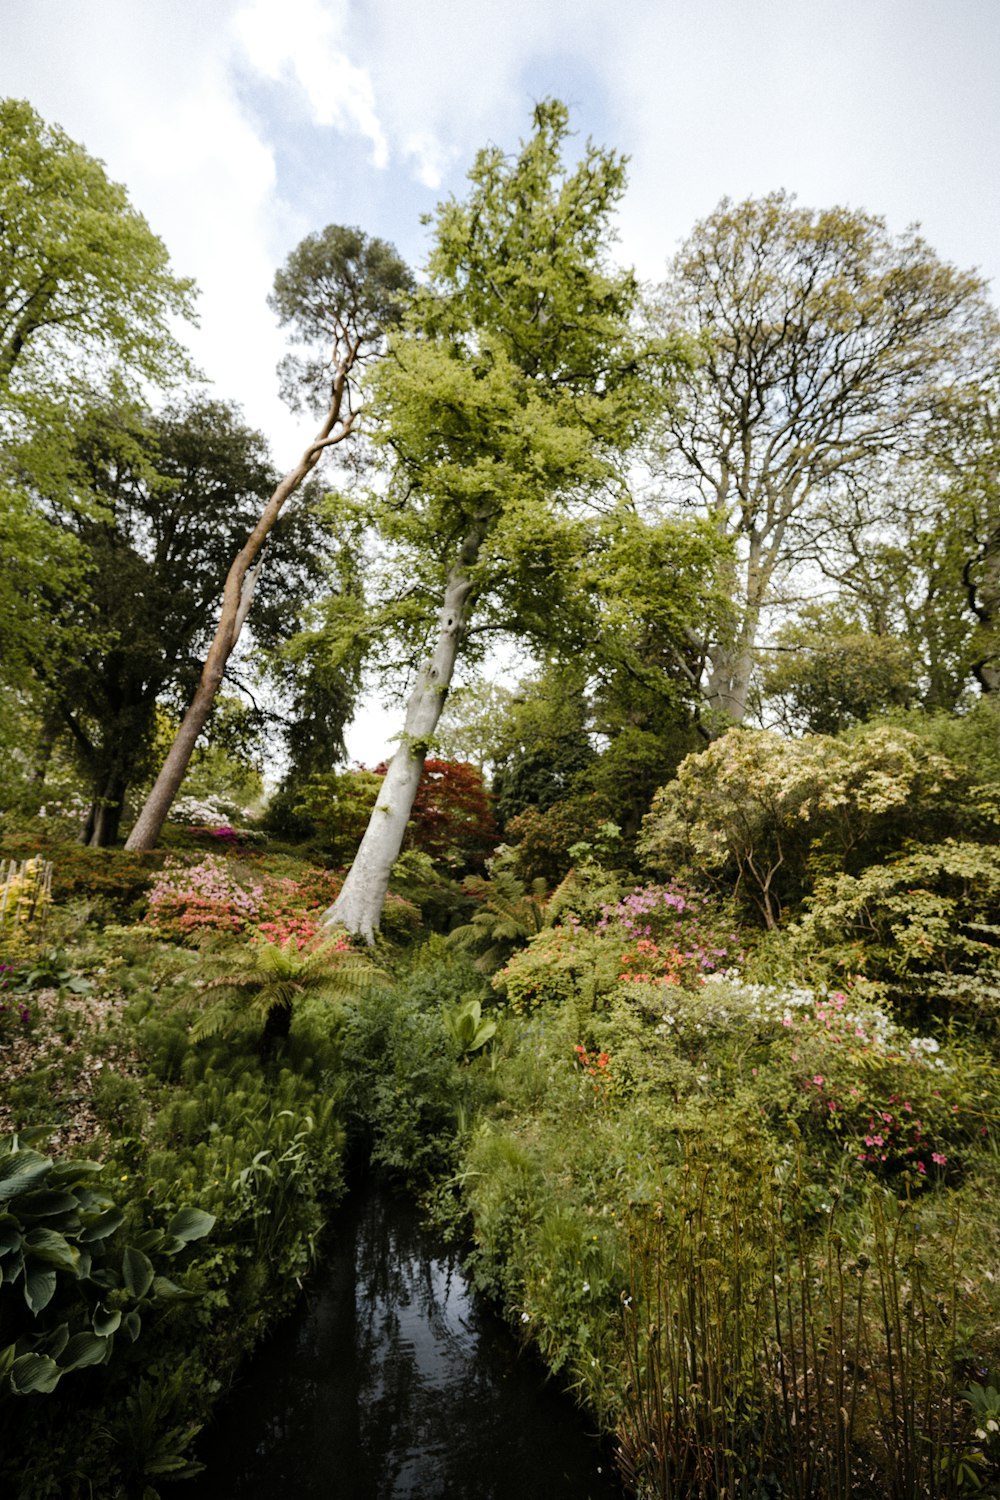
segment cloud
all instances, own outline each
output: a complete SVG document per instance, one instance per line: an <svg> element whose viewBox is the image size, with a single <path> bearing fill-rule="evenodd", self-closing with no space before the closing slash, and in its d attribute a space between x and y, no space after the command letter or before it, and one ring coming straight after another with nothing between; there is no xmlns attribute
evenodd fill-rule
<svg viewBox="0 0 1000 1500"><path fill-rule="evenodd" d="M357 132L371 143L373 165L382 170L389 164L389 145L376 109L374 88L368 70L352 62L341 44L342 21L347 7L330 8L317 0L254 0L234 17L234 27L252 69L274 82L290 77L304 93L313 123Z"/></svg>

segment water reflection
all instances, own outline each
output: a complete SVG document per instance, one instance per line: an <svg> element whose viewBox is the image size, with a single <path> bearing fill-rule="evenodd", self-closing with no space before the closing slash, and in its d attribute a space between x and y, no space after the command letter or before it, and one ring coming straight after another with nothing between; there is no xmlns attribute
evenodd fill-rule
<svg viewBox="0 0 1000 1500"><path fill-rule="evenodd" d="M519 1354L509 1331L488 1308L473 1300L458 1256L420 1228L414 1209L375 1188L358 1189L341 1215L330 1260L305 1306L259 1352L242 1387L206 1438L201 1456L209 1468L187 1495L282 1500L620 1500L621 1492L579 1414L533 1362Z"/></svg>

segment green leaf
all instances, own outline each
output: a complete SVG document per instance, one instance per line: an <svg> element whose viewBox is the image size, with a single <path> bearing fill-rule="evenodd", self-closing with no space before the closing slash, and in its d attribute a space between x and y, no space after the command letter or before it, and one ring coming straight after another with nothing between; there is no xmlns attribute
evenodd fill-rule
<svg viewBox="0 0 1000 1500"><path fill-rule="evenodd" d="M157 1276L154 1281L153 1288L154 1295L165 1301L194 1300L196 1294L178 1285L165 1276Z"/></svg>
<svg viewBox="0 0 1000 1500"><path fill-rule="evenodd" d="M139 1313L132 1309L124 1318L122 1326L124 1331L126 1332L133 1343L137 1340L141 1331L141 1319Z"/></svg>
<svg viewBox="0 0 1000 1500"><path fill-rule="evenodd" d="M81 1243L92 1243L108 1237L118 1229L124 1221L125 1215L121 1210L113 1208L103 1214L93 1222L85 1227L79 1236Z"/></svg>
<svg viewBox="0 0 1000 1500"><path fill-rule="evenodd" d="M30 1353L16 1358L11 1369L10 1379L13 1390L18 1394L45 1393L51 1392L57 1384L62 1372L53 1360L47 1356Z"/></svg>
<svg viewBox="0 0 1000 1500"><path fill-rule="evenodd" d="M121 1323L122 1317L120 1310L107 1308L104 1303L99 1303L92 1314L91 1320L93 1329L96 1335L105 1338L115 1332Z"/></svg>
<svg viewBox="0 0 1000 1500"><path fill-rule="evenodd" d="M215 1216L204 1211L193 1207L185 1207L178 1211L168 1226L168 1232L185 1243L202 1238L209 1233L216 1221Z"/></svg>
<svg viewBox="0 0 1000 1500"><path fill-rule="evenodd" d="M29 1231L24 1238L25 1253L30 1252L32 1258L45 1262L62 1270L75 1274L78 1270L80 1255L78 1250L67 1241L63 1235L53 1230L42 1228L36 1228Z"/></svg>
<svg viewBox="0 0 1000 1500"><path fill-rule="evenodd" d="M125 1287L132 1296L138 1299L146 1295L154 1280L154 1269L151 1262L143 1252L132 1247L127 1247L124 1252L122 1263L122 1274Z"/></svg>
<svg viewBox="0 0 1000 1500"><path fill-rule="evenodd" d="M54 1295L57 1287L57 1275L55 1270L48 1266L42 1266L28 1262L25 1269L24 1290L25 1301L30 1309L36 1315L46 1307Z"/></svg>
<svg viewBox="0 0 1000 1500"><path fill-rule="evenodd" d="M50 1169L50 1162L45 1156L31 1150L20 1150L12 1152L0 1154L0 1201L4 1201L44 1180Z"/></svg>
<svg viewBox="0 0 1000 1500"><path fill-rule="evenodd" d="M19 1223L12 1215L0 1216L0 1257L15 1252L20 1249L22 1242L22 1236Z"/></svg>
<svg viewBox="0 0 1000 1500"><path fill-rule="evenodd" d="M22 1218L29 1217L33 1218L50 1217L60 1214L75 1214L78 1209L78 1203L74 1194L49 1188L42 1188L18 1195L16 1202L17 1213Z"/></svg>
<svg viewBox="0 0 1000 1500"><path fill-rule="evenodd" d="M83 1331L76 1334L70 1338L60 1359L60 1368L64 1371L80 1368L106 1362L111 1350L111 1339Z"/></svg>

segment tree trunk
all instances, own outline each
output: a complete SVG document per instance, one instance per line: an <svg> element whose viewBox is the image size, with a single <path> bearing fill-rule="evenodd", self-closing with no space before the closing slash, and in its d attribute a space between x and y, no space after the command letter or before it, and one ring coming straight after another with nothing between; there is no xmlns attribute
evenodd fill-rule
<svg viewBox="0 0 1000 1500"><path fill-rule="evenodd" d="M710 649L711 670L703 694L708 715L708 729L714 738L736 724L741 724L746 716L749 691L755 660L755 649L762 606L774 565L766 553L758 536L751 536L745 568L742 614L736 638L732 645L720 645Z"/></svg>
<svg viewBox="0 0 1000 1500"><path fill-rule="evenodd" d="M983 548L977 561L984 563L982 575L976 580L970 563L966 565L964 576L969 604L976 617L976 630L973 642L974 649L979 653L970 666L983 694L1000 694L1000 527Z"/></svg>
<svg viewBox="0 0 1000 1500"><path fill-rule="evenodd" d="M94 797L83 832L82 841L89 847L111 847L117 840L128 782L125 774L120 767L114 767L101 781Z"/></svg>
<svg viewBox="0 0 1000 1500"><path fill-rule="evenodd" d="M157 779L125 844L127 850L153 849L187 770L198 737L207 721L225 674L225 669L251 604L260 551L284 504L313 469L326 448L344 439L351 430L355 419L352 412L343 420L340 432L334 435L357 346L351 345L334 379L330 409L322 427L296 466L285 475L273 493L248 540L235 559L227 575L218 625L201 673L199 684Z"/></svg>
<svg viewBox="0 0 1000 1500"><path fill-rule="evenodd" d="M746 714L753 659L752 649L740 647L732 653L716 647L712 652L712 668L704 692L705 705L711 724L711 732L716 735L724 733L726 729L742 722Z"/></svg>
<svg viewBox="0 0 1000 1500"><path fill-rule="evenodd" d="M430 741L436 729L453 676L460 641L466 622L473 585L467 571L475 564L486 533L485 524L474 527L466 537L457 562L449 572L433 656L421 666L408 706L400 745L391 760L367 828L343 887L332 906L324 913L324 924L338 925L372 943L381 918L393 864L399 856Z"/></svg>

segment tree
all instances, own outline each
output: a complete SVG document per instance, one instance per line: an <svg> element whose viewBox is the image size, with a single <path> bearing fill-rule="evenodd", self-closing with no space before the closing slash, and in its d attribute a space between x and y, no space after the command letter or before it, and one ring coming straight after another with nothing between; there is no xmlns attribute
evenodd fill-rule
<svg viewBox="0 0 1000 1500"><path fill-rule="evenodd" d="M992 365L998 328L981 279L941 262L913 229L893 238L880 217L845 209L808 211L782 192L736 204L726 200L693 233L676 257L664 291L665 327L702 337L705 357L684 385L681 402L665 414L666 470L684 501L703 506L721 533L739 542L731 583L738 614L731 631L706 641L705 704L722 725L744 719L762 615L793 568L825 548L836 506L818 523L819 504L858 487L876 490L883 465L919 451L944 390L967 386Z"/></svg>
<svg viewBox="0 0 1000 1500"><path fill-rule="evenodd" d="M326 451L350 438L359 418L357 387L364 365L378 352L387 327L398 317L400 301L410 286L410 274L391 246L360 231L332 225L302 241L276 276L271 306L309 353L287 356L282 367L282 389L296 407L304 404L322 412L321 427L294 467L278 483L232 563L226 577L219 620L196 689L166 759L125 845L129 850L154 847L223 680L254 595L262 549L287 500L299 489Z"/></svg>
<svg viewBox="0 0 1000 1500"><path fill-rule="evenodd" d="M865 623L837 604L806 606L795 619L786 623L777 633L775 656L763 674L763 690L768 699L777 700L786 729L833 735L890 710L908 706L917 699L917 663L907 641L892 633L878 634L866 628Z"/></svg>
<svg viewBox="0 0 1000 1500"><path fill-rule="evenodd" d="M102 164L55 126L47 126L27 102L5 98L0 105L0 393L27 392L36 402L42 393L63 399L68 389L84 390L105 383L108 374L160 382L187 371L186 359L169 328L173 316L192 316L193 282L172 275L164 245L129 203L125 189L107 178Z"/></svg>
<svg viewBox="0 0 1000 1500"><path fill-rule="evenodd" d="M75 438L93 410L110 400L123 405L141 383L167 384L188 371L187 359L171 328L175 317L192 317L194 284L173 274L164 245L130 203L125 189L107 178L103 165L57 127L46 125L26 101L0 99L0 657L9 680L21 681L43 638L54 657L62 643L52 602L57 591L71 609L84 586L84 561L74 532L53 527L38 499L59 496L63 505L83 503Z"/></svg>
<svg viewBox="0 0 1000 1500"><path fill-rule="evenodd" d="M100 508L53 502L51 523L72 533L87 564L87 588L71 607L58 595L50 601L75 649L50 653L47 635L28 657L39 698L72 742L92 790L86 841L101 846L116 840L126 790L148 771L159 704L185 698L197 673L206 633L206 620L233 551L273 487L274 475L263 436L246 427L234 409L218 401L194 400L153 417L105 412L78 435L77 454L83 494L100 496ZM302 594L318 540L305 512L298 524L276 537L271 575L263 592L260 633L263 638L288 616L287 594Z"/></svg>
<svg viewBox="0 0 1000 1500"><path fill-rule="evenodd" d="M624 160L589 143L574 169L562 162L569 120L565 106L551 100L536 107L533 134L513 159L494 147L480 152L470 173L471 190L465 203L451 200L439 207L427 281L376 374L377 439L389 461L386 495L374 503L381 533L397 545L427 606L436 597L438 622L408 702L403 733L357 856L327 920L372 940L428 753L474 609L484 623L517 620L521 627L558 611L556 598L579 527L571 506L585 497L622 490L618 466L648 420L651 394L677 362L677 347L636 333L638 290L634 275L614 270L606 259L610 214L624 187Z"/></svg>

